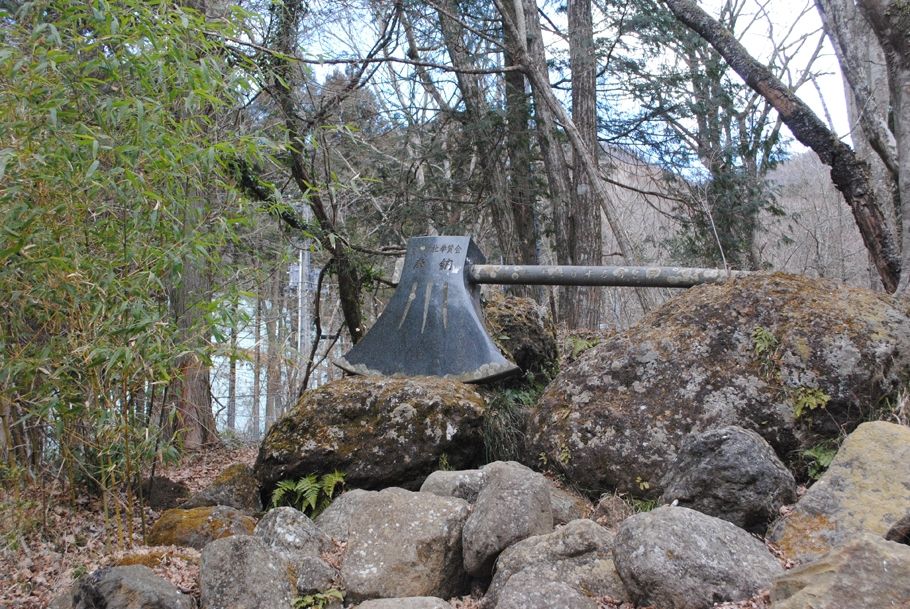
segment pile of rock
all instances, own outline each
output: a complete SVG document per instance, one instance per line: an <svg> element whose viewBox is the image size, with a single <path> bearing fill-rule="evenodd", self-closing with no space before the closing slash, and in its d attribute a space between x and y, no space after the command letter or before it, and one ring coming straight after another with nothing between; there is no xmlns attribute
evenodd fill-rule
<svg viewBox="0 0 910 609"><path fill-rule="evenodd" d="M476 470L434 472L417 492L393 487L381 491L353 490L342 494L315 522L289 506L268 511L251 532L213 539L202 547L200 583L202 609L290 607L295 597L341 591L345 600L326 600L326 607L449 609L448 599L483 590L484 609L595 609L606 600L670 609L706 609L718 602L744 600L770 587L772 609L811 607L900 607L910 601L910 547L885 538L902 538L910 504L910 428L884 422L862 424L846 441L827 473L769 531L782 555L778 558L763 541L731 521L743 522L741 501L719 502L717 492L684 493L694 509L671 504L625 518L614 531L588 518L596 513L585 500L557 487L547 478L515 462L495 462ZM192 600L144 567L116 567L85 576L54 608L85 607L101 598L107 607L192 607ZM773 467L754 482L761 487L780 473ZM724 432L736 442L752 437L738 429ZM683 453L718 441L711 434ZM783 558L798 567L785 572ZM702 480L688 488L707 489ZM781 496L777 486L768 495Z"/></svg>
<svg viewBox="0 0 910 609"><path fill-rule="evenodd" d="M556 468L574 487L608 493L595 508L586 499L516 461L482 465L484 398L471 387L440 379L347 379L310 392L265 438L254 470L235 468L176 510L167 511L151 531L150 542L200 548L201 609L287 608L295 598L310 598L312 606L375 609L452 609L448 599L473 593L484 609L596 609L625 602L662 609L707 609L719 602L739 602L769 589L771 609L910 608L910 428L887 422L860 423L884 395L910 375L910 319L887 297L804 279L759 276L725 285L693 289L628 332L611 337L572 363L552 382L532 412L526 461ZM85 576L53 606L57 609L92 607L189 608L194 601L144 567L114 567ZM276 508L262 515L260 501L279 480L336 469L345 470L350 488L314 521L293 508ZM797 500L794 454L851 429L827 472ZM798 412L798 401L813 392L821 401ZM634 515L617 493L639 497ZM434 471L443 462L464 469Z"/></svg>

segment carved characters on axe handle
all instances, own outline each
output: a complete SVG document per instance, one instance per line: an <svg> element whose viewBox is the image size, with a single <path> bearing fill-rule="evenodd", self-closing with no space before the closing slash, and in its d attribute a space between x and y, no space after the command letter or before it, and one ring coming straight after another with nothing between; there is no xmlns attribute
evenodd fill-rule
<svg viewBox="0 0 910 609"><path fill-rule="evenodd" d="M687 287L702 283L722 281L743 273L712 269L673 267L509 266L484 264L485 258L470 237L439 237L410 238L400 281L385 310L364 338L343 357L335 361L336 365L351 373L390 376L437 376L469 382L491 381L520 371L501 354L485 330L479 299L479 284L591 285L604 286Z"/></svg>

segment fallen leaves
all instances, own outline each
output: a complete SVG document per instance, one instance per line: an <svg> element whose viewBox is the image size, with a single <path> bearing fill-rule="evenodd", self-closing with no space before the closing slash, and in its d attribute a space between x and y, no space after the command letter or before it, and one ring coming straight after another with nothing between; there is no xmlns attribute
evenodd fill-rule
<svg viewBox="0 0 910 609"><path fill-rule="evenodd" d="M137 508L130 519L126 514L127 501L124 496L108 496L109 505L118 500L121 506L119 520L112 509L109 517L105 519L103 503L98 497L79 495L74 498L61 490L0 488L0 573L4 574L0 594L0 607L7 609L42 609L69 587L78 578L103 566L117 565L131 555L136 564L144 564L188 594L198 597L198 552L185 548L144 546L142 537L144 519L147 526L158 517L158 513L147 508L140 512ZM181 464L166 467L157 473L185 483L194 491L203 489L227 466L239 462L252 464L256 455L256 446L245 446L238 448L219 448L188 455Z"/></svg>

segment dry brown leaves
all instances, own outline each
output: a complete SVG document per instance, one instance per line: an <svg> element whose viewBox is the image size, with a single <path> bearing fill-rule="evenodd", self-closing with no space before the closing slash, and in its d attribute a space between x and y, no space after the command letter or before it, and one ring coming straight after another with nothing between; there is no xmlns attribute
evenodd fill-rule
<svg viewBox="0 0 910 609"><path fill-rule="evenodd" d="M715 604L713 609L768 609L770 606L770 595L768 590L760 592L756 595L749 599L735 603L730 602Z"/></svg>
<svg viewBox="0 0 910 609"><path fill-rule="evenodd" d="M171 465L156 471L156 475L165 476L176 482L181 482L187 485L192 493L198 492L207 486L218 474L229 466L238 463L254 464L257 453L257 446L250 445L232 448L228 447L211 448L185 455L179 464Z"/></svg>
<svg viewBox="0 0 910 609"><path fill-rule="evenodd" d="M127 555L162 553L162 548L150 548L143 544L143 515L146 528L159 516L155 511L134 507L132 516L128 517L128 498L123 495L108 495L108 518L104 516L104 503L97 497L72 497L61 491L35 487L24 490L0 488L0 572L3 583L0 587L0 607L7 609L42 609L63 592L80 576L104 566L115 565ZM160 469L156 473L185 483L194 491L202 489L227 466L240 462L252 464L256 455L256 447L246 446L232 449L219 448L187 456L181 464ZM166 549L161 560L137 561L148 566L187 593L197 595L198 552L184 549Z"/></svg>
<svg viewBox="0 0 910 609"><path fill-rule="evenodd" d="M321 553L321 558L335 569L340 571L342 559L346 548L346 542L342 542L334 539L332 539L333 546L328 551Z"/></svg>
<svg viewBox="0 0 910 609"><path fill-rule="evenodd" d="M603 596L597 599L598 605L598 609L635 609L635 605L610 596Z"/></svg>
<svg viewBox="0 0 910 609"><path fill-rule="evenodd" d="M481 609L482 605L480 599L473 598L472 596L464 596L451 599L447 602L455 609Z"/></svg>

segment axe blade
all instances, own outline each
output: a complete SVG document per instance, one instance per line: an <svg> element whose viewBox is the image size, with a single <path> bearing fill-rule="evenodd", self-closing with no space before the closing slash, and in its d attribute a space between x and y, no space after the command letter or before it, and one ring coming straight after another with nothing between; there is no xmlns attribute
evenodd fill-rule
<svg viewBox="0 0 910 609"><path fill-rule="evenodd" d="M335 361L336 365L353 374L391 376L435 376L468 382L484 382L512 375L520 371L516 365L506 359L492 341L485 329L479 299L479 286L470 282L465 265L484 263L485 258L470 237L429 236L409 239L400 281L387 306L370 330L345 356Z"/></svg>

